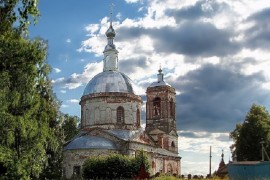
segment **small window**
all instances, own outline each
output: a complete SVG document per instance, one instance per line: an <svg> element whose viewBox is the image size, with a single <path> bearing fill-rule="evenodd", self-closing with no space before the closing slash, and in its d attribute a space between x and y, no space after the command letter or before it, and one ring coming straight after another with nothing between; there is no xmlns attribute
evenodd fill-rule
<svg viewBox="0 0 270 180"><path fill-rule="evenodd" d="M123 123L124 121L124 108L121 106L117 108L117 123Z"/></svg>
<svg viewBox="0 0 270 180"><path fill-rule="evenodd" d="M171 143L171 147L174 148L175 148L175 144L173 140Z"/></svg>
<svg viewBox="0 0 270 180"><path fill-rule="evenodd" d="M161 101L159 97L158 97L154 99L153 104L153 112L154 116L159 116L160 115L161 105L160 107L161 102L160 104Z"/></svg>
<svg viewBox="0 0 270 180"><path fill-rule="evenodd" d="M136 118L136 122L137 126L140 126L140 111L141 110L137 109Z"/></svg>

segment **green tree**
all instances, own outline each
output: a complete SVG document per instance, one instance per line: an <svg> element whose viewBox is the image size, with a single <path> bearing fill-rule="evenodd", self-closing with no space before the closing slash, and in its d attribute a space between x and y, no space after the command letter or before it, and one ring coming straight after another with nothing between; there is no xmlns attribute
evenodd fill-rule
<svg viewBox="0 0 270 180"><path fill-rule="evenodd" d="M57 144L58 145L53 147L55 148L50 148L50 147L46 149L46 154L48 158L47 164L45 164L44 168L41 174L40 175L39 179L61 179L63 174L63 155L62 150L63 152L63 146L65 142L64 137L65 139L64 134L63 129L62 129L60 120L57 120L56 123L53 128L53 132L55 137L55 140Z"/></svg>
<svg viewBox="0 0 270 180"><path fill-rule="evenodd" d="M67 141L71 139L76 135L78 134L79 130L79 126L78 126L80 121L79 117L75 116L71 116L67 114L63 114L65 115L61 115L62 127L64 133L64 137L65 141Z"/></svg>
<svg viewBox="0 0 270 180"><path fill-rule="evenodd" d="M265 141L265 147L267 152L270 152L270 116L268 112L265 107L253 104L250 110L246 116L245 120L242 124L238 124L236 125L236 129L232 132L230 133L230 137L233 139L234 143L231 147L232 152L234 157L236 156L238 161L250 160L251 161L257 161L262 159L261 154L261 141Z"/></svg>
<svg viewBox="0 0 270 180"><path fill-rule="evenodd" d="M62 176L62 154L63 134L57 117L58 115L59 103L52 91L51 82L48 76L51 67L46 63L47 47L47 43L40 39L31 40L23 38L22 34L27 33L30 22L36 22L39 15L39 11L37 7L38 0L0 0L0 125L0 179L34 179L40 176L44 179L46 178L57 179Z"/></svg>
<svg viewBox="0 0 270 180"><path fill-rule="evenodd" d="M0 34L0 125L0 167L6 171L0 171L2 178L8 177L10 179L27 179L40 177L38 176L48 164L48 156L47 152L51 151L55 152L59 147L59 143L56 130L59 104L53 94L49 77L50 68L46 61L47 47L47 43L40 39L30 40L23 38L18 31L11 30Z"/></svg>
<svg viewBox="0 0 270 180"><path fill-rule="evenodd" d="M38 0L1 0L0 3L0 34L7 31L12 29L12 28L17 26L17 28L21 31L27 31L27 27L31 22L32 19L36 24L37 18L40 15L37 4L38 4Z"/></svg>

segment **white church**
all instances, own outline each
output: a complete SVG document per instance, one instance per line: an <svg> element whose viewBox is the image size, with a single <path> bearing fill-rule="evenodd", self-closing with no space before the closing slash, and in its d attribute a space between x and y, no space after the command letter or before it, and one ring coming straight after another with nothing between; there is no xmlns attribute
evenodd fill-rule
<svg viewBox="0 0 270 180"><path fill-rule="evenodd" d="M111 153L117 153L135 157L138 151L142 150L146 152L151 167L150 174L163 173L181 175L181 158L178 154L178 136L176 126L176 96L175 89L164 81L162 70L158 70L157 81L152 83L146 90L146 95L147 99L146 106L146 126L144 130L141 126L141 120L142 102L141 97L134 92L134 85L130 78L119 70L118 63L118 52L114 44L114 39L116 34L112 24L112 20L110 20L110 26L106 33L108 43L104 48L103 71L93 77L86 86L80 101L81 109L81 130L75 137L65 144L63 152L63 160L64 176L69 179L74 175L80 175L82 172L82 165L87 158L93 156L105 156Z"/></svg>

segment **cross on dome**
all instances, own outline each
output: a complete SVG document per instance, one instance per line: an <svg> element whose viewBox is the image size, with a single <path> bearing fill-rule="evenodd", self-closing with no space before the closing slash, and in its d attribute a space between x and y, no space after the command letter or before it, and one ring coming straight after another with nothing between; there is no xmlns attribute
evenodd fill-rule
<svg viewBox="0 0 270 180"><path fill-rule="evenodd" d="M114 4L111 5L110 20L110 24L108 29L105 34L106 34L107 38L107 44L105 47L104 52L103 50L104 55L103 64L103 71L117 71L118 69L118 51L117 51L113 41L116 34L112 24L112 20L113 8Z"/></svg>

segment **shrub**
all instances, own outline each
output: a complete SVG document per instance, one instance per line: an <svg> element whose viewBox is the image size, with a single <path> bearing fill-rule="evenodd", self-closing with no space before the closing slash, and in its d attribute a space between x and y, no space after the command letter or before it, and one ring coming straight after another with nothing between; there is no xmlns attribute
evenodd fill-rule
<svg viewBox="0 0 270 180"><path fill-rule="evenodd" d="M83 167L83 178L88 179L125 179L132 178L138 175L139 172L142 165L142 163L145 167L146 172L148 172L150 167L146 154L141 151L135 158L130 157L118 154L111 154L108 156L104 156L90 157L84 162Z"/></svg>

